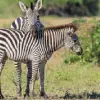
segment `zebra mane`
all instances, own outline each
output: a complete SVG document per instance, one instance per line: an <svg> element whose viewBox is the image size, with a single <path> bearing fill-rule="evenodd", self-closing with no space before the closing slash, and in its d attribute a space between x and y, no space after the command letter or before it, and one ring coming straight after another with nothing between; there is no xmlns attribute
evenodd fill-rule
<svg viewBox="0 0 100 100"><path fill-rule="evenodd" d="M61 25L55 26L46 27L45 26L44 31L46 30L55 29L67 28L71 28L74 29L75 32L78 28L76 27L77 26L72 23L68 23L70 24Z"/></svg>

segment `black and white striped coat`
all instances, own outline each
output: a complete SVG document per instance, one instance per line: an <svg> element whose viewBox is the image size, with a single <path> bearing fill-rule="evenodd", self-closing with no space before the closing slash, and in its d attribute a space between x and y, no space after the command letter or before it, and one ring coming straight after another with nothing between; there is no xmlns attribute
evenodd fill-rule
<svg viewBox="0 0 100 100"><path fill-rule="evenodd" d="M17 94L20 95L21 93L21 69L22 71L21 66L21 60L20 62L16 61L14 61L14 64L16 68L17 72L17 87L19 87L17 90ZM12 29L16 29L24 31L23 28L23 24L24 26L25 21L23 17L18 17L20 18L14 19L16 20L12 22L11 27ZM33 31L36 31L38 33L42 30L44 26L41 22L39 18L39 16L37 22L35 22L35 30ZM30 61L26 61L27 67L27 69L29 65L30 67ZM36 79L38 79L39 75L38 76L37 74ZM34 94L35 94L35 93L34 92Z"/></svg>

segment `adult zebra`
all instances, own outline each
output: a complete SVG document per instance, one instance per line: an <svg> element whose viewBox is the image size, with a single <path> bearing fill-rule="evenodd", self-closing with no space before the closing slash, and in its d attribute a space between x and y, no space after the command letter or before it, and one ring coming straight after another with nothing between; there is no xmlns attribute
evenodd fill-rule
<svg viewBox="0 0 100 100"><path fill-rule="evenodd" d="M24 26L25 27L24 23L25 25L26 21L25 23L26 19L25 21L24 17L20 17L16 19L15 19L12 23L10 27L14 29L16 29L21 30L26 32L29 30L25 30ZM21 66L21 62L14 62L15 68L16 66L17 74L17 94L20 98L21 94L21 69L22 71ZM35 29L34 32L36 29L37 34L38 33L42 30L44 26L41 22L39 17L39 13L37 12L36 11L37 17L37 19L36 17L34 21L33 19L33 23L35 24ZM42 6L42 0L38 0L36 4L36 7L40 4L39 10ZM29 61L27 61L27 68L28 66L31 62ZM36 79L38 79L38 75L37 74ZM19 4L19 5L21 9L21 4ZM36 95L35 92L34 95ZM32 6L32 3L31 4ZM24 5L24 4L23 3L23 5Z"/></svg>
<svg viewBox="0 0 100 100"><path fill-rule="evenodd" d="M38 34L32 30L32 26L34 30L34 25L35 24L31 23L31 27L30 31L26 34L22 31L17 30L13 29L0 29L0 69L1 69L0 73L1 73L3 66L5 62L5 58L7 57L15 61L18 61L25 62L28 60L32 61L31 65L28 66L27 84L25 95L25 97L32 95L34 87L35 77L37 73L39 67L39 69L41 90L40 91L40 95L46 97L47 97L44 88L44 71L45 65L48 59L50 58L54 51L55 51L64 46L67 48L70 48L75 52L80 55L81 53L82 55L82 48L79 42L77 35L75 34L76 28L73 24L64 25L55 27L44 28L41 33L38 33ZM2 95L1 91L0 90L1 97ZM9 33L10 34L5 34L5 33ZM31 8L30 10L32 10ZM15 37L17 38L14 38ZM1 87L0 89L1 90Z"/></svg>
<svg viewBox="0 0 100 100"><path fill-rule="evenodd" d="M22 40L27 32L28 32L32 31L30 30L32 27L30 26L35 25L35 30L32 30L34 29L31 30L35 32L37 29L38 31L37 25L39 22L39 17L38 10L40 10L42 6L42 1L40 0L38 0L36 4L36 5L35 7L31 1L31 3L29 8L26 6L25 6L23 2L19 1L19 5L21 9L25 14L25 16L23 18L24 23L23 23L22 27L21 27L23 31L16 30L12 29L0 29L0 58L1 56L0 61L0 76L2 71L2 70L6 60L9 56L13 58L14 61L16 61L16 55L15 57L14 52L17 52L18 50L19 45ZM17 79L18 77L17 82L18 80L17 85L17 93L18 97L21 96L21 82L20 78L21 70L20 65L16 67L17 69L18 75ZM4 98L1 92L1 84L0 87L0 99ZM30 67L30 63L32 62L27 63L28 65L28 67ZM20 54L21 50L20 52L21 49L19 48L20 49L19 52ZM20 59L19 62L18 64L20 64ZM17 56L18 58L18 55Z"/></svg>

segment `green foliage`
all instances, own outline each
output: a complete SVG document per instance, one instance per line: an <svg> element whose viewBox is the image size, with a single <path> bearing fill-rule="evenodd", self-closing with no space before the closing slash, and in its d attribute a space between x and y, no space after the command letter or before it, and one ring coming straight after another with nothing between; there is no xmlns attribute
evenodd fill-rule
<svg viewBox="0 0 100 100"><path fill-rule="evenodd" d="M91 40L90 36L89 36L91 32L89 32L88 31L87 36L81 36L80 38L82 45L83 51L83 55L82 55L80 60L83 62L87 63L88 62L92 62L91 51L90 47L91 49Z"/></svg>
<svg viewBox="0 0 100 100"><path fill-rule="evenodd" d="M70 56L66 59L64 61L65 64L70 64L80 60L80 57L76 55L71 55L73 56Z"/></svg>
<svg viewBox="0 0 100 100"><path fill-rule="evenodd" d="M82 7L85 9L82 9L80 8L80 9L77 9L78 10L78 12L76 11L76 12L74 11L74 9L72 8L71 9L73 9L72 11L73 11L73 14L75 12L75 13L79 13L83 11L83 12L87 12L88 13L88 10L86 11L86 9L89 9L90 13L93 13L92 15L96 15L98 13L99 7L98 7L98 4L100 4L100 2L98 0L95 0L94 1L93 0L92 1L91 0L89 1L89 0L87 1L87 0L43 0L43 7L48 7L48 5L52 4L51 5L63 6L62 7L67 4L66 3L70 2L73 5L74 4L76 5L75 3L78 3L82 5ZM20 12L23 13L20 11L20 8L19 9L18 2L19 0L0 0L0 17L15 17L20 14ZM37 2L37 0L22 0L25 4L29 6L30 2L31 1L35 3ZM91 2L92 2L92 5L91 5ZM85 7L83 7L85 5ZM76 8L75 9L76 10ZM86 8L87 7L87 8ZM66 12L67 13L67 12ZM77 14L76 14L77 15Z"/></svg>
<svg viewBox="0 0 100 100"><path fill-rule="evenodd" d="M100 63L100 22L99 20L94 28L93 32L91 34L91 41L92 43L90 47L91 54L92 58L95 58L96 62L99 63Z"/></svg>
<svg viewBox="0 0 100 100"><path fill-rule="evenodd" d="M79 19L74 20L71 22L77 25L79 25L83 23L87 22L87 20L83 18L79 18Z"/></svg>
<svg viewBox="0 0 100 100"><path fill-rule="evenodd" d="M95 19L90 22L94 23L94 27L93 27L89 30L88 31L87 35L86 36L84 35L85 36L80 36L79 39L82 45L84 53L83 54L81 57L75 56L70 55L68 59L67 57L64 61L65 64L69 64L79 61L79 60L83 62L87 63L91 62L90 63L94 62L92 63L96 64L100 64L100 21L98 21ZM81 18L77 20L73 20L72 22L78 26L82 25L82 24L87 22L88 21L82 18ZM83 31L84 33L84 30Z"/></svg>
<svg viewBox="0 0 100 100"><path fill-rule="evenodd" d="M80 38L79 39L82 45L84 53L83 54L81 57L75 56L77 55L74 56L70 55L69 57L64 60L65 65L66 64L69 64L74 63L80 60L80 61L85 62L91 62L95 63L100 64L100 21L93 20L92 22L95 24L94 27L91 28L91 30L89 30L86 36L80 36ZM73 23L77 25L83 25L81 24L87 22L87 20L81 18L77 20L74 20Z"/></svg>
<svg viewBox="0 0 100 100"><path fill-rule="evenodd" d="M89 38L83 39L87 41L85 46L84 47L84 54L82 58L82 60L88 62L92 62L100 64L100 21L96 21L95 23L95 27L93 27L93 28L89 34L90 35L89 39L87 39Z"/></svg>

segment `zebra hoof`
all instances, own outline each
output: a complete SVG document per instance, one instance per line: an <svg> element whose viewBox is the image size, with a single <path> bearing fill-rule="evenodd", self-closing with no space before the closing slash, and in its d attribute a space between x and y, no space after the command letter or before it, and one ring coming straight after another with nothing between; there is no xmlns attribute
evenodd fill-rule
<svg viewBox="0 0 100 100"><path fill-rule="evenodd" d="M29 96L28 95L24 95L24 100L29 100Z"/></svg>
<svg viewBox="0 0 100 100"><path fill-rule="evenodd" d="M38 95L35 93L30 93L29 95L27 94L24 95L24 99L27 100L31 97L32 98L36 97Z"/></svg>
<svg viewBox="0 0 100 100"><path fill-rule="evenodd" d="M24 99L27 100L28 100L29 96L28 94L24 94Z"/></svg>
<svg viewBox="0 0 100 100"><path fill-rule="evenodd" d="M40 95L42 97L48 99L48 97L45 92L41 92Z"/></svg>
<svg viewBox="0 0 100 100"><path fill-rule="evenodd" d="M4 97L1 93L0 95L0 99L4 99Z"/></svg>

